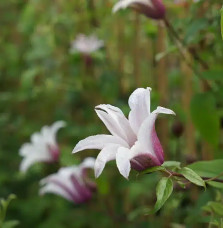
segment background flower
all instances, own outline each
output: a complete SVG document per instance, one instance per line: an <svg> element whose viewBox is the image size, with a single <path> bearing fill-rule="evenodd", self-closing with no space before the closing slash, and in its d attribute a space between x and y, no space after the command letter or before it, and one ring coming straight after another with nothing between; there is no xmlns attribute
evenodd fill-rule
<svg viewBox="0 0 223 228"><path fill-rule="evenodd" d="M141 13L150 18L155 19L163 19L165 15L165 7L162 1L163 0L120 0L115 4L113 8L113 12L117 12L118 10L128 8L128 7L132 8L140 13Z"/></svg>
<svg viewBox="0 0 223 228"><path fill-rule="evenodd" d="M91 199L93 191L95 191L96 187L96 184L92 182L88 179L86 171L88 170L86 169L91 169L94 167L95 159L93 158L87 157L81 164L77 166L65 167L61 168L56 174L52 174L45 178L41 180L40 184L41 184L40 194L42 195L47 193L51 193L59 195L70 201L72 201L77 204L85 202Z"/></svg>
<svg viewBox="0 0 223 228"><path fill-rule="evenodd" d="M65 122L63 121L57 121L51 126L44 126L39 133L34 133L31 137L31 141L32 142L23 144L19 151L19 153L23 158L23 159L20 165L20 170L24 172L32 165L37 162L53 162L58 161L60 152L58 145L56 141L56 134L59 129L65 126Z"/></svg>
<svg viewBox="0 0 223 228"><path fill-rule="evenodd" d="M71 53L75 52L79 52L83 54L87 54L87 55L92 53L93 52L97 51L99 49L104 46L104 41L100 40L95 36L94 35L88 36L87 36L83 34L79 34L73 42L72 40L71 46L71 50L70 48Z"/></svg>

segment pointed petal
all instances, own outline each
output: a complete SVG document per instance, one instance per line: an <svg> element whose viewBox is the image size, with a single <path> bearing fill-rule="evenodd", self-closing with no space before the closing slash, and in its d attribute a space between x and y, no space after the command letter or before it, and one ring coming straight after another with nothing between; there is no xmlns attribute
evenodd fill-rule
<svg viewBox="0 0 223 228"><path fill-rule="evenodd" d="M106 145L111 143L112 144L118 144L124 146L128 146L126 142L123 140L121 138L110 135L94 135L96 136L91 136L86 138L86 139L79 141L79 142L75 147L72 152L72 153L76 153L83 150L88 149L103 149Z"/></svg>
<svg viewBox="0 0 223 228"><path fill-rule="evenodd" d="M102 172L107 162L115 159L117 151L120 146L121 145L113 144L109 144L105 147L104 147L98 155L95 162L95 168L94 166L95 173L95 177L98 178Z"/></svg>
<svg viewBox="0 0 223 228"><path fill-rule="evenodd" d="M66 126L66 122L61 120L62 121L56 121L51 127L51 132L55 134L56 134L59 129L65 127Z"/></svg>
<svg viewBox="0 0 223 228"><path fill-rule="evenodd" d="M108 129L112 134L120 137L126 141L127 141L129 145L131 145L135 142L136 138L136 136L133 131L130 125L128 120L120 109L116 107L111 105L107 105L103 104L103 105L96 106L97 109L101 109L96 111L100 118ZM101 112L101 110L103 111L105 112Z"/></svg>
<svg viewBox="0 0 223 228"><path fill-rule="evenodd" d="M84 160L79 166L80 169L84 169L91 168L93 169L95 164L95 158L92 157L88 157L84 159Z"/></svg>
<svg viewBox="0 0 223 228"><path fill-rule="evenodd" d="M116 163L120 173L121 173L127 180L130 172L131 167L129 158L131 151L129 149L122 147L121 146L118 150L117 154L116 155Z"/></svg>
<svg viewBox="0 0 223 228"><path fill-rule="evenodd" d="M66 123L63 121L59 121L55 122L52 126L46 126L42 127L41 132L40 132L45 142L46 143L53 144L51 145L56 145L56 137L57 131L61 128L66 126Z"/></svg>
<svg viewBox="0 0 223 228"><path fill-rule="evenodd" d="M141 88L136 89L130 96L128 102L131 110L129 114L129 121L132 128L136 134L137 134L140 127L143 121L149 116L150 112L150 94L151 88L148 87L147 89Z"/></svg>

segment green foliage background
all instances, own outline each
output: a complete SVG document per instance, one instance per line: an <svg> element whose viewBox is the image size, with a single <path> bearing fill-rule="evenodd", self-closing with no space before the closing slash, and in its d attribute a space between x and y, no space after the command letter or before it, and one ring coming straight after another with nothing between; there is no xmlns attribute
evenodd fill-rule
<svg viewBox="0 0 223 228"><path fill-rule="evenodd" d="M77 155L71 155L72 149L79 140L91 135L107 132L93 110L97 104L106 103L118 106L127 114L129 110L127 103L128 96L137 87L134 72L137 63L140 70L140 87L153 87L152 98L153 109L159 104L160 96L157 89L156 69L157 65L157 52L155 48L157 37L157 23L140 15L139 38L135 44L136 16L133 11L128 10L112 15L111 10L115 1L107 0L74 0L70 1L60 0L0 0L0 197L7 197L11 192L18 196L10 205L7 215L7 220L18 220L20 228L106 227L205 227L210 219L209 214L204 214L202 208L207 202L215 200L216 192L209 188L205 191L194 186L190 191L175 189L175 195L168 200L163 209L154 215L144 215L155 203L155 185L158 181L158 174L139 176L133 171L129 182L123 179L118 172L114 162L109 163L100 178L96 180L98 185L98 192L89 203L82 205L74 205L55 195L38 196L39 180L58 169L55 165L38 164L32 167L25 176L19 172L20 158L18 152L21 145L29 140L30 135L45 125L49 125L57 120L65 120L68 126L59 132L58 141L61 148L60 164L65 166L79 163L85 157L98 155L95 151L83 152ZM223 98L223 45L221 36L220 11L222 0L213 0L208 3L208 9L203 16L198 13L205 0L195 4L189 3L189 8L177 7L171 1L163 0L167 7L168 17L188 47L197 51L210 67L204 73L195 59L194 66L201 73L200 78L209 80L212 89L207 92L201 91L199 77L194 77L191 85L196 91L191 103L191 115L196 131L196 140L198 160L202 160L201 144L204 139L210 144L210 153L212 158L222 158L223 141L222 136ZM168 119L170 136L168 147L165 152L171 160L180 160L186 165L188 157L184 134L179 138L175 137L171 130L176 120L187 125L187 117L181 103L183 76L180 66L180 57L171 39L166 37L168 66L166 73L170 92L168 106L177 113L177 120ZM70 54L70 43L79 33L94 34L105 41L105 47L92 55L94 60L92 69L85 69L81 54ZM139 51L137 57L134 51L137 44ZM135 57L140 60L135 64Z"/></svg>

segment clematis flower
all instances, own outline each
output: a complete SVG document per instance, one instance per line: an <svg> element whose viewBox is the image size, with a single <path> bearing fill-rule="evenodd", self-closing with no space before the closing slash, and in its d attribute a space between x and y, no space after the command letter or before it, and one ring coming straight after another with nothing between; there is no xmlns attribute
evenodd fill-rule
<svg viewBox="0 0 223 228"><path fill-rule="evenodd" d="M57 173L49 175L49 176L41 180L40 183L41 187L40 192L41 195L48 193L52 193L61 196L66 199L75 203L78 204L85 202L91 199L92 198L92 194L96 189L96 185L95 183L90 181L87 176L87 169L93 169L95 161L95 159L90 157L87 157L81 164L77 166L65 167L61 168Z"/></svg>
<svg viewBox="0 0 223 228"><path fill-rule="evenodd" d="M157 107L153 112L150 112L150 94L151 88L143 89L145 88L137 88L130 96L128 102L131 110L127 119L119 108L109 105L104 104L97 106L95 110L98 116L102 121L110 132L112 135L99 135L91 136L79 142L72 151L75 153L87 149L99 149L101 151L97 157L94 168L96 178L100 175L108 161L115 160L120 173L127 179L131 168L136 170L141 171L153 166L160 166L164 161L164 155L162 147L155 130L155 121L159 113L170 114L175 114L172 110L161 107Z"/></svg>
<svg viewBox="0 0 223 228"><path fill-rule="evenodd" d="M113 8L113 13L117 12L118 10L127 8L131 8L141 13L150 18L155 19L162 19L166 16L165 15L166 10L162 0L118 0L120 1L116 3Z"/></svg>
<svg viewBox="0 0 223 228"><path fill-rule="evenodd" d="M85 55L89 55L93 52L97 51L99 49L104 46L104 42L103 41L98 39L97 37L93 35L89 36L89 37L83 34L79 34L76 38L71 44L71 53L75 52L79 52Z"/></svg>
<svg viewBox="0 0 223 228"><path fill-rule="evenodd" d="M28 170L29 167L35 163L40 162L54 162L58 161L60 152L58 145L56 141L56 134L59 129L65 126L65 122L63 121L57 121L51 126L44 126L39 133L34 133L31 137L31 141L30 143L26 143L22 145L19 151L19 153L23 158L23 159L20 166L20 170L24 172Z"/></svg>

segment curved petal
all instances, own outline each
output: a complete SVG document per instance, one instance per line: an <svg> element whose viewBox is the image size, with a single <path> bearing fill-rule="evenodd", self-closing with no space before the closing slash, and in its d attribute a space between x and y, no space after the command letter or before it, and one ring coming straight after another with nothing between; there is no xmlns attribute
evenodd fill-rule
<svg viewBox="0 0 223 228"><path fill-rule="evenodd" d="M96 111L99 117L103 122L108 129L112 134L120 137L126 141L127 141L130 146L133 145L136 140L136 136L133 131L130 125L128 120L120 109L116 107L111 105L107 105L103 104L103 105L96 106L97 109L101 109ZM99 111L101 110L105 112L103 112Z"/></svg>
<svg viewBox="0 0 223 228"><path fill-rule="evenodd" d="M93 170L95 163L95 158L92 157L88 157L84 159L84 160L79 166L80 169L85 169L92 168Z"/></svg>
<svg viewBox="0 0 223 228"><path fill-rule="evenodd" d="M46 126L42 127L41 132L42 136L45 141L45 143L48 143L54 145L56 144L56 134L59 129L65 127L66 123L63 121L59 121L55 122L52 126Z"/></svg>
<svg viewBox="0 0 223 228"><path fill-rule="evenodd" d="M175 115L175 114L172 110L161 107L157 107L157 109L152 112L145 120L142 124L140 128L137 136L138 138L138 144L139 142L141 149L142 147L142 151L150 153L154 156L159 157L160 155L156 153L163 153L160 151L161 152L154 150L154 142L155 144L159 143L157 141L156 134L154 134L155 128L154 129L156 119L158 114L160 113L167 114L171 114Z"/></svg>
<svg viewBox="0 0 223 228"><path fill-rule="evenodd" d="M152 2L151 4L151 0L121 0L115 4L112 10L113 13L117 12L118 10L127 8L127 7L140 3L138 4L142 4L148 6L153 7Z"/></svg>
<svg viewBox="0 0 223 228"><path fill-rule="evenodd" d="M51 193L61 196L66 199L70 201L74 200L73 199L72 196L69 195L66 191L55 184L54 183L50 183L46 185L41 188L39 193L41 194L39 195L43 195L47 193Z"/></svg>
<svg viewBox="0 0 223 228"><path fill-rule="evenodd" d="M132 129L134 130L135 134L137 134L140 127L143 121L149 116L150 112L150 94L151 88L148 87L147 89L141 88L136 89L130 96L129 99L128 103L131 110L129 114L129 121Z"/></svg>
<svg viewBox="0 0 223 228"><path fill-rule="evenodd" d="M120 173L122 175L123 175L127 180L130 172L131 166L130 162L129 157L131 153L132 152L128 149L123 147L120 147L118 150L117 154L116 155L116 163Z"/></svg>
<svg viewBox="0 0 223 228"><path fill-rule="evenodd" d="M76 153L83 150L88 149L99 149L99 150L104 148L107 144L116 144L124 146L128 146L128 144L123 140L121 138L110 135L94 135L96 136L91 136L78 142L78 143L73 150L72 153Z"/></svg>
<svg viewBox="0 0 223 228"><path fill-rule="evenodd" d="M105 147L104 147L98 155L96 159L94 169L95 173L95 177L98 178L101 174L107 162L115 159L117 151L120 146L121 145L113 144L109 144Z"/></svg>
<svg viewBox="0 0 223 228"><path fill-rule="evenodd" d="M56 121L51 127L51 132L55 134L56 134L59 129L65 127L66 126L66 122L61 120L60 121Z"/></svg>
<svg viewBox="0 0 223 228"><path fill-rule="evenodd" d="M50 162L51 160L51 156L50 158L49 154L45 153L39 153L41 154L34 153L30 153L30 154L23 158L23 159L20 165L20 169L22 172L26 172L30 166L31 166L35 163L42 162Z"/></svg>

